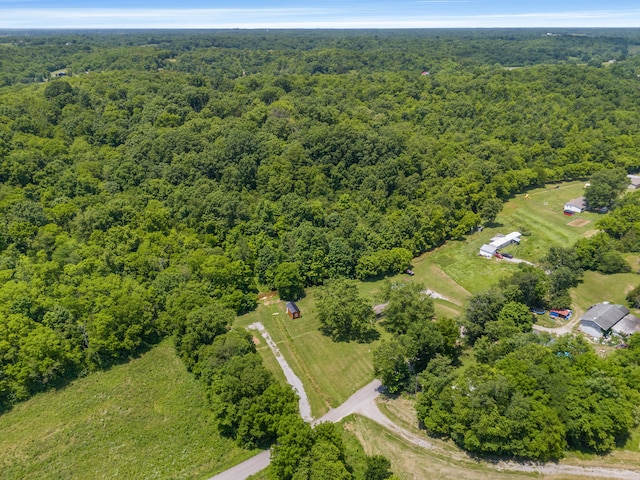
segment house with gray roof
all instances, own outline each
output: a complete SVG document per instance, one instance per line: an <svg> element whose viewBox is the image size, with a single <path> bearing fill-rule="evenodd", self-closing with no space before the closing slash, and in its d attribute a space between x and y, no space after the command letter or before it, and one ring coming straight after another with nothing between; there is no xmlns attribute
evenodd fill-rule
<svg viewBox="0 0 640 480"><path fill-rule="evenodd" d="M600 338L609 333L616 324L629 314L629 309L621 305L605 303L601 303L593 306L580 318L580 330L589 335L595 338Z"/></svg>
<svg viewBox="0 0 640 480"><path fill-rule="evenodd" d="M582 196L571 200L564 204L564 212L568 215L572 215L576 213L580 213L586 210L586 202L585 197Z"/></svg>
<svg viewBox="0 0 640 480"><path fill-rule="evenodd" d="M640 320L635 315L629 314L624 317L611 328L611 331L616 334L622 336L628 336L634 333L640 332Z"/></svg>

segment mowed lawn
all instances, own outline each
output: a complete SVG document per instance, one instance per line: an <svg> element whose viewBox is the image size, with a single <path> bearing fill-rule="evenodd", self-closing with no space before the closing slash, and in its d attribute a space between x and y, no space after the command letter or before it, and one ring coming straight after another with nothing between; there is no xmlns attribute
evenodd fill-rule
<svg viewBox="0 0 640 480"><path fill-rule="evenodd" d="M483 243L488 243L493 236L518 231L524 234L521 244L509 246L505 250L515 256L536 263L553 245L570 246L578 239L594 233L598 214L586 213L568 217L563 214L563 207L566 202L583 194L584 182L572 182L536 189L516 196L505 205L495 224L460 241L449 241L444 245L413 260L411 265L415 275L400 274L383 280L358 282L359 293L372 305L382 302L381 293L384 282L418 282L447 298L434 300L437 317L456 317L462 313L467 300L472 294L489 288L518 269L518 265L507 261L480 257L477 252ZM236 324L243 327L257 321L262 322L278 345L283 355L304 384L315 416L323 415L330 407L337 407L354 392L373 378L372 352L379 343L334 342L320 333L315 311L314 293L317 289L307 289L307 297L298 302L303 314L301 319L290 320L286 314L283 302L272 296L255 311L238 318ZM268 366L283 380L280 368L260 336L258 349ZM585 220L585 224L579 227L567 225L575 219Z"/></svg>
<svg viewBox="0 0 640 480"><path fill-rule="evenodd" d="M240 449L233 442L218 435L201 386L186 369L175 353L172 343L165 341L137 359L104 372L93 373L60 390L38 395L0 416L0 479L11 479L180 479L205 479L249 457L255 453Z"/></svg>
<svg viewBox="0 0 640 480"><path fill-rule="evenodd" d="M305 298L296 302L302 313L302 318L292 320L286 314L285 303L274 298L259 306L255 311L237 318L235 325L243 327L257 321L262 322L292 369L302 381L310 401L314 417L318 417L344 402L349 396L374 378L372 353L379 341L368 344L353 342L334 342L319 331L320 323L316 317L314 295L315 289L309 289ZM267 365L281 378L281 371L278 364L267 359L272 355L261 336L256 332L254 334L259 342L258 349L267 361Z"/></svg>
<svg viewBox="0 0 640 480"><path fill-rule="evenodd" d="M464 291L474 293L487 289L517 269L517 265L503 260L482 258L478 254L481 245L490 242L491 238L499 234L507 234L515 230L524 233L520 245L511 245L503 250L517 257L535 263L546 254L551 246L571 246L580 238L595 234L595 223L602 216L592 213L583 213L568 217L563 214L563 207L566 202L584 194L584 182L571 182L532 190L524 194L519 194L505 204L494 224L460 241L450 241L441 247L414 260L414 269L417 278L433 290L454 296L457 300L464 299ZM575 220L584 220L585 224L581 226L572 226L568 224ZM452 289L449 280L462 289Z"/></svg>
<svg viewBox="0 0 640 480"><path fill-rule="evenodd" d="M579 314L583 313L593 304L607 301L611 303L627 306L626 297L627 293L640 284L640 275L633 273L606 275L596 272L586 271L584 277L584 282L574 289L572 289L572 297L573 303ZM640 310L636 309L630 309L635 315L640 316Z"/></svg>

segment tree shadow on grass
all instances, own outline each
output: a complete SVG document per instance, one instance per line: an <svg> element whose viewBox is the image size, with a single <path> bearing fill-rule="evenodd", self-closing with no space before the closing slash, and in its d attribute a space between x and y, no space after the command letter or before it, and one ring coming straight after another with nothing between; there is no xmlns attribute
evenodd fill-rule
<svg viewBox="0 0 640 480"><path fill-rule="evenodd" d="M371 343L380 338L380 332L373 327L363 332L352 332L345 334L337 335L328 328L321 328L319 329L322 334L331 338L335 342L343 342L347 343L353 341L363 344Z"/></svg>

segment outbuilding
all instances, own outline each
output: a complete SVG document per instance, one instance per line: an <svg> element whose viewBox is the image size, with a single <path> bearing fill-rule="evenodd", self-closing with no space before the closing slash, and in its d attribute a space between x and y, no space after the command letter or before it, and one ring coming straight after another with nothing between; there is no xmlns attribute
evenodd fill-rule
<svg viewBox="0 0 640 480"><path fill-rule="evenodd" d="M573 312L569 309L551 309L549 313L550 317L555 318L561 318L565 320L571 317L572 313Z"/></svg>
<svg viewBox="0 0 640 480"><path fill-rule="evenodd" d="M600 338L610 332L615 325L622 320L625 316L629 315L629 309L621 305L617 305L605 303L601 303L593 306L580 318L580 330L595 338Z"/></svg>
<svg viewBox="0 0 640 480"><path fill-rule="evenodd" d="M286 303L286 311L289 317L292 319L300 318L301 316L301 312L295 302L291 301L290 301Z"/></svg>
<svg viewBox="0 0 640 480"><path fill-rule="evenodd" d="M567 215L573 215L577 213L583 213L586 209L586 204L585 197L582 196L571 200L564 205L564 213Z"/></svg>
<svg viewBox="0 0 640 480"><path fill-rule="evenodd" d="M503 236L497 236L491 239L490 245L496 247L497 251L503 248L512 244L519 244L521 240L521 232L512 232L508 234Z"/></svg>
<svg viewBox="0 0 640 480"><path fill-rule="evenodd" d="M498 249L498 248L492 245L484 244L483 244L480 249L479 254L480 255L484 257L491 258L494 256Z"/></svg>
<svg viewBox="0 0 640 480"><path fill-rule="evenodd" d="M624 317L611 328L611 331L616 334L622 336L628 336L636 332L640 332L640 319L631 314L629 314Z"/></svg>

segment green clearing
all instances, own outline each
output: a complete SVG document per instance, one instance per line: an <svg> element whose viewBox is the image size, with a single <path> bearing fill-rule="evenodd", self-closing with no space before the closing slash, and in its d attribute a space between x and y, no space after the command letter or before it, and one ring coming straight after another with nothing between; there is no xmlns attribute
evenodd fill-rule
<svg viewBox="0 0 640 480"><path fill-rule="evenodd" d="M63 389L38 395L0 417L0 476L4 479L76 479L99 478L117 479L156 478L188 479L205 478L230 467L256 453L237 448L233 442L218 435L201 386L186 370L170 342L165 341L140 357L104 372L97 372L76 381Z"/></svg>
<svg viewBox="0 0 640 480"><path fill-rule="evenodd" d="M525 194L517 195L504 205L503 211L497 216L496 223L468 237L462 241L451 241L441 247L414 260L415 279L423 282L430 288L447 296L457 303L463 303L469 294L486 289L518 267L514 263L480 257L478 251L481 245L489 242L491 238L500 233L505 234L516 231L523 233L521 244L507 247L505 251L515 256L536 263L553 245L570 246L578 239L593 234L595 230L594 224L601 215L592 213L582 213L569 218L563 214L564 202L583 195L584 182L570 182L564 184L531 190ZM580 227L567 225L577 218L590 222Z"/></svg>
<svg viewBox="0 0 640 480"><path fill-rule="evenodd" d="M314 311L315 304L313 290L309 290L305 298L297 302L302 312L302 318L291 320L286 314L284 302L272 299L261 305L255 311L237 318L236 325L243 327L258 321L262 322L291 367L302 381L311 404L313 416L317 417L327 412L329 408L339 406L353 393L373 379L372 351L378 343L362 344L354 342L335 342L318 331L320 324ZM273 371L280 371L280 366L271 362L267 364ZM258 349L268 348L260 336L261 343Z"/></svg>
<svg viewBox="0 0 640 480"><path fill-rule="evenodd" d="M578 239L592 234L599 214L585 213L569 217L563 215L564 202L582 195L584 182L571 182L564 184L535 189L511 199L497 218L496 224L470 236L463 241L451 241L439 248L413 260L412 267L416 276L401 274L382 280L358 282L359 291L373 305L381 302L382 282L421 282L428 288L445 296L448 300L435 299L436 314L441 317L455 317L462 313L466 301L471 294L486 289L517 269L517 265L503 260L482 258L478 254L479 247L497 234L517 230L525 234L520 245L509 246L506 250L516 256L535 262L553 245L570 246ZM319 323L314 312L314 289L309 289L305 298L297 302L303 312L302 319L290 320L286 314L283 303L275 297L268 298L255 311L237 318L236 325L242 328L258 320L263 323L290 365L303 382L315 416L321 415L344 401L355 391L373 378L372 352L378 344L335 343L318 332ZM618 276L605 277L587 274L585 281L576 291L574 299L579 307L592 295L589 289L601 292L600 284L611 282L611 291L617 291ZM283 374L261 337L258 349L270 369L284 382ZM567 226L574 219L583 219L590 222L582 227ZM540 317L539 322L543 326L560 326L550 319ZM622 281L626 287L637 275L627 274ZM622 301L624 295L616 295L612 301ZM587 307L594 302L588 300Z"/></svg>
<svg viewBox="0 0 640 480"><path fill-rule="evenodd" d="M627 306L626 298L626 294L640 283L640 276L635 273L631 273L608 275L589 271L585 273L584 282L574 289L572 289L572 300L578 314L581 314L594 304L606 301ZM640 315L640 310L632 310L633 314Z"/></svg>

